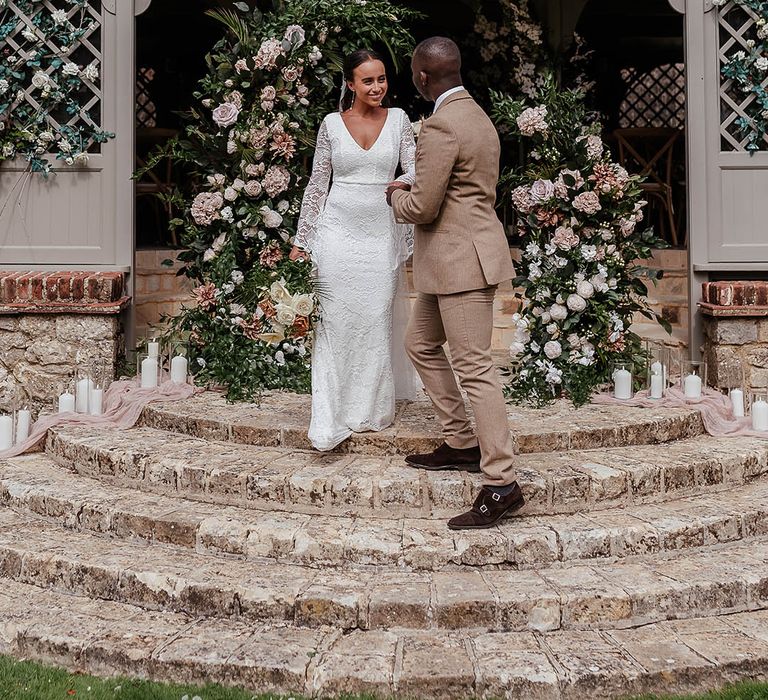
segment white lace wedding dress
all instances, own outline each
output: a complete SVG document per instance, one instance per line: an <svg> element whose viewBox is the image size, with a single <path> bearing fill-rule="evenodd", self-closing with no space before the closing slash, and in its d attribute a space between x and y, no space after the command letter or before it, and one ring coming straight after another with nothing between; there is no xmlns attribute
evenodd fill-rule
<svg viewBox="0 0 768 700"><path fill-rule="evenodd" d="M327 114L319 130L312 172L303 200L295 244L310 252L317 274L316 281L321 317L315 331L312 360L312 415L308 438L317 450L331 450L354 432L384 430L395 418L395 398L415 398L416 375L404 352L402 337L407 311L403 294L403 264L412 251L412 228L397 224L384 196L387 184L393 180L399 162L404 174L399 179L413 184L415 149L414 135L409 119L401 109L389 109L383 129L374 145L366 151L355 141L339 113Z"/></svg>

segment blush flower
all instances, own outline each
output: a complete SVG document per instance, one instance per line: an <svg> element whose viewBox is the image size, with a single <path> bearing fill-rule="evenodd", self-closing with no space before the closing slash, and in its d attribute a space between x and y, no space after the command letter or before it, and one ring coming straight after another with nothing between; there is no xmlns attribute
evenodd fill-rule
<svg viewBox="0 0 768 700"><path fill-rule="evenodd" d="M213 110L212 117L215 123L220 127L227 127L232 125L237 121L240 111L237 105L231 102L224 102Z"/></svg>
<svg viewBox="0 0 768 700"><path fill-rule="evenodd" d="M199 225L209 225L215 220L220 218L220 210L224 202L222 195L216 192L212 193L206 192L201 192L195 198L191 206L191 214L195 222Z"/></svg>

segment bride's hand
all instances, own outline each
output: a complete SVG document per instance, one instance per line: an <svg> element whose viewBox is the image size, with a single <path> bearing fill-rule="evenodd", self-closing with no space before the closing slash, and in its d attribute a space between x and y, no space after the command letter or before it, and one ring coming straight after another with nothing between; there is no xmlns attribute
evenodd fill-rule
<svg viewBox="0 0 768 700"><path fill-rule="evenodd" d="M391 199L392 195L395 190L400 189L406 191L410 191L412 186L408 184L401 181L393 181L387 186L385 194L387 202L387 204L391 206Z"/></svg>
<svg viewBox="0 0 768 700"><path fill-rule="evenodd" d="M300 260L305 261L309 260L309 256L306 251L294 245L289 254L289 259L292 261L296 261Z"/></svg>

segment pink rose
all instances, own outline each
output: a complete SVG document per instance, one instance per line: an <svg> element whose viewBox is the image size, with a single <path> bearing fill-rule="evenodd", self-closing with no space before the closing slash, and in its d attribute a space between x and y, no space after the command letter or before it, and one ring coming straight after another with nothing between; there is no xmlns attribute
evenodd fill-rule
<svg viewBox="0 0 768 700"><path fill-rule="evenodd" d="M214 109L212 115L214 122L221 127L227 127L232 125L237 121L240 111L236 104L229 102L224 102Z"/></svg>

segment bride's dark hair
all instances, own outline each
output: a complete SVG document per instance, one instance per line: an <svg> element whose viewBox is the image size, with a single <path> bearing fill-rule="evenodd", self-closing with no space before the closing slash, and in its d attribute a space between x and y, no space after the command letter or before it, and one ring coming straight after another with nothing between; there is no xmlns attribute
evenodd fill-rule
<svg viewBox="0 0 768 700"><path fill-rule="evenodd" d="M369 49L360 49L346 55L343 62L343 76L345 83L354 81L354 70L359 66L371 60L377 60L384 63L384 60L380 54L373 50ZM346 111L351 108L354 100L354 93L347 87L340 105L341 112ZM381 106L388 106L388 101L386 97Z"/></svg>

